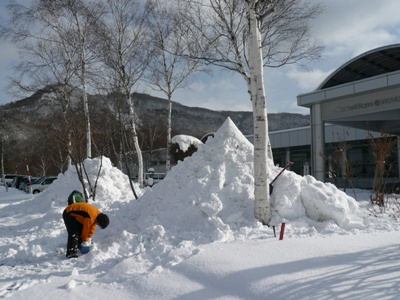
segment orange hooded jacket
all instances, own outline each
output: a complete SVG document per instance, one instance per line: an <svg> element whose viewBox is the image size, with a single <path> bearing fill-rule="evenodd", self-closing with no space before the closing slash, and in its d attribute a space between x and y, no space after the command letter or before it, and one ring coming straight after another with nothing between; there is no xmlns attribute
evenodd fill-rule
<svg viewBox="0 0 400 300"><path fill-rule="evenodd" d="M96 229L96 224L97 224L96 220L97 216L101 213L99 209L92 205L87 203L75 203L66 207L66 212L76 219L76 220L83 225L81 236L83 242L87 242L93 235Z"/></svg>

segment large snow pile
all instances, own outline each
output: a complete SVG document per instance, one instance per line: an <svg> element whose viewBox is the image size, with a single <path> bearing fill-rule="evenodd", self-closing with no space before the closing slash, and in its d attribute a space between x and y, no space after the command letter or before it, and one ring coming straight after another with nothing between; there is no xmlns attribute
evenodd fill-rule
<svg viewBox="0 0 400 300"><path fill-rule="evenodd" d="M274 210L274 216L271 222L277 225L286 220L295 228L302 230L304 229L302 224L308 224L308 229L324 232L328 228L333 226L346 230L361 229L365 227L362 217L362 213L357 202L351 197L337 188L333 184L320 182L313 177L308 175L303 177L291 172L287 172L281 176L284 177L276 181L271 199L271 203Z"/></svg>
<svg viewBox="0 0 400 300"><path fill-rule="evenodd" d="M149 267L160 262L175 264L197 251L197 245L219 241L230 241L234 239L269 237L273 235L271 228L262 225L254 217L253 145L242 135L231 120L227 119L223 125L205 145L198 145L198 151L173 168L163 181L150 188L141 189L135 185L139 199L134 199L127 176L113 166L108 158L88 159L85 165L92 186L94 186L100 166L102 166L97 185L95 201L91 203L110 216L110 226L105 230L97 230L94 240L98 239L102 241L94 247L101 247L99 255L92 257L91 265L96 266L110 259L135 256L149 263ZM311 234L341 230L346 231L362 227L358 205L355 200L331 185L319 182L312 178L299 176L289 171L285 171L275 184L271 199L274 211L274 220L278 225L284 220L287 224L287 235ZM51 187L30 201L28 215L24 216L28 228L29 220L40 217L40 225L15 247L11 247L6 256L10 259L26 257L28 252L38 257L52 255L55 248L62 256L65 249L66 234L61 215L67 203L67 197L72 190L82 190L76 174L76 168L72 167L64 174L60 174ZM282 170L271 163L271 179ZM53 237L44 245L37 244L37 240L46 237ZM8 215L5 207L3 215ZM11 235L10 244L14 243Z"/></svg>
<svg viewBox="0 0 400 300"><path fill-rule="evenodd" d="M253 146L241 133L229 118L214 135L205 144L197 144L198 151L173 168L166 178L151 189L140 190L136 185L136 189L141 197L134 201L127 176L112 166L108 158L89 160L85 164L93 187L101 163L102 167L96 192L96 204L101 209L108 212L115 211L115 215L110 218L115 222L126 222L124 229L128 232L136 234L156 235L148 239L152 243L161 239L169 240L169 243L188 241L199 243L209 243L215 241L227 241L237 238L257 237L272 231L255 220L254 213ZM324 230L328 227L337 226L345 230L363 227L357 202L338 189L333 185L319 182L310 176L303 177L286 170L274 184L274 191L271 198L274 216L271 225L278 225L282 222L297 224L301 227L311 222L313 230ZM73 166L53 184L46 194L48 199L63 207L68 191L81 188ZM269 162L271 181L282 169L274 166ZM35 201L46 202L39 198Z"/></svg>
<svg viewBox="0 0 400 300"><path fill-rule="evenodd" d="M215 137L208 140L206 145L198 145L198 151L191 157L187 158L172 169L165 179L143 195L135 207L137 224L141 231L156 226L160 226L172 236L176 238L204 243L215 241L224 241L251 236L255 237L265 234L265 229L254 217L253 145L244 137L229 118L215 134ZM271 199L274 209L273 225L279 225L282 221L323 222L323 226L338 226L345 230L363 227L357 202L338 189L334 185L318 182L312 176L303 177L291 172L284 172L274 185L274 191ZM277 175L282 168L274 167L270 161L271 178Z"/></svg>
<svg viewBox="0 0 400 300"><path fill-rule="evenodd" d="M141 230L155 226L161 226L173 236L180 239L206 243L218 240L230 240L248 227L262 229L262 226L254 219L252 161L252 145L246 140L229 118L216 134L214 139L209 139L206 145L197 145L198 151L173 168L162 182L158 183L139 200L134 210L138 212L137 223Z"/></svg>
<svg viewBox="0 0 400 300"><path fill-rule="evenodd" d="M90 192L90 185L94 189L96 184L95 202L102 208L107 209L111 205L115 205L116 202L126 202L131 200L134 196L131 189L128 176L123 173L112 165L111 161L107 157L85 160L85 168L90 182L89 186L88 180L84 178L86 188L88 195ZM46 199L53 201L58 204L66 206L68 194L75 189L83 192L81 184L79 181L75 167L71 166L64 174L59 174L57 180L50 186L46 192ZM136 184L135 187L135 191L141 195L141 191ZM98 178L97 185L96 183L97 177ZM83 175L85 172L83 169Z"/></svg>

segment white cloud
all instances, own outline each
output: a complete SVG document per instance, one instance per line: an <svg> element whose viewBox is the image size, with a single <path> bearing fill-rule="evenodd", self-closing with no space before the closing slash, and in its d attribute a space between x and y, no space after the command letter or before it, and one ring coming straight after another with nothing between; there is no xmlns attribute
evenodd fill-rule
<svg viewBox="0 0 400 300"><path fill-rule="evenodd" d="M191 85L186 89L177 91L174 97L174 100L184 105L201 107L216 110L250 111L252 108L247 92L247 88L245 82L239 75L227 72L218 72L218 75L212 76L201 76L195 79Z"/></svg>
<svg viewBox="0 0 400 300"><path fill-rule="evenodd" d="M205 92L203 91L207 90L207 84L206 86L205 82L199 80L195 80L195 81L191 83L188 87L188 89L194 92Z"/></svg>
<svg viewBox="0 0 400 300"><path fill-rule="evenodd" d="M392 30L400 27L400 19L397 14L400 10L400 1L396 0L384 0L380 1L370 0L354 0L350 1L344 0L337 0L333 1L325 1L326 12L313 22L313 31L316 36L326 44L327 50L325 54L331 56L340 55L355 56L377 47L399 42L399 34L398 30Z"/></svg>
<svg viewBox="0 0 400 300"><path fill-rule="evenodd" d="M287 73L287 75L290 79L294 79L298 84L299 87L306 90L313 90L318 87L319 84L323 82L328 75L332 72L332 70L328 71L323 71L319 69L315 69L311 71L302 71L295 68L291 68L293 69Z"/></svg>
<svg viewBox="0 0 400 300"><path fill-rule="evenodd" d="M222 102L220 98L210 97L211 98L205 99L202 103L201 107L207 108L213 110L220 111L224 110L235 111L251 111L252 109L251 103L249 99L242 99L241 101L237 99L224 99Z"/></svg>

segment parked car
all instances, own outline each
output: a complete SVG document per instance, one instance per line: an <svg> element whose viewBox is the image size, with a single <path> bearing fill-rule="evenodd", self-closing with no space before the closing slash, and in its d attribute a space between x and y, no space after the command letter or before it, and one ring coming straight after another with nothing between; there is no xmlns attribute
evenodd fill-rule
<svg viewBox="0 0 400 300"><path fill-rule="evenodd" d="M3 177L0 178L0 185L6 185L11 186L11 183L18 174L5 174L4 177L4 183L3 181Z"/></svg>
<svg viewBox="0 0 400 300"><path fill-rule="evenodd" d="M17 177L16 175L11 183L10 183L12 187L17 188L18 188L20 181L24 176L22 175L17 175Z"/></svg>
<svg viewBox="0 0 400 300"><path fill-rule="evenodd" d="M35 181L39 177L30 177L26 175L23 176L23 177L19 179L18 189L25 191L27 186L29 187L29 184Z"/></svg>
<svg viewBox="0 0 400 300"><path fill-rule="evenodd" d="M34 194L36 194L42 192L54 182L57 178L58 177L45 176L32 183L31 187L33 195ZM28 191L26 192L29 192L30 187L28 185Z"/></svg>
<svg viewBox="0 0 400 300"><path fill-rule="evenodd" d="M24 180L21 184L20 190L21 189L27 193L30 193L31 191L30 187L34 184L36 184L42 182L44 180L45 176L41 176L43 177L39 177L31 178L31 182L29 185L29 180Z"/></svg>

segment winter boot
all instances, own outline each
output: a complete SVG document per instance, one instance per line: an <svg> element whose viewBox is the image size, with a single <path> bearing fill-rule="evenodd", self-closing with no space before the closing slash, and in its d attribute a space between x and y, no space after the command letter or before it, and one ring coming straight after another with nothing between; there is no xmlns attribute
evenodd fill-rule
<svg viewBox="0 0 400 300"><path fill-rule="evenodd" d="M67 248L67 252L66 257L69 258L74 258L78 257L77 252L79 238L77 233L75 233L70 236L69 236Z"/></svg>
<svg viewBox="0 0 400 300"><path fill-rule="evenodd" d="M67 253L66 257L70 259L71 258L77 258L78 256L79 255L75 252L69 252L71 253Z"/></svg>

